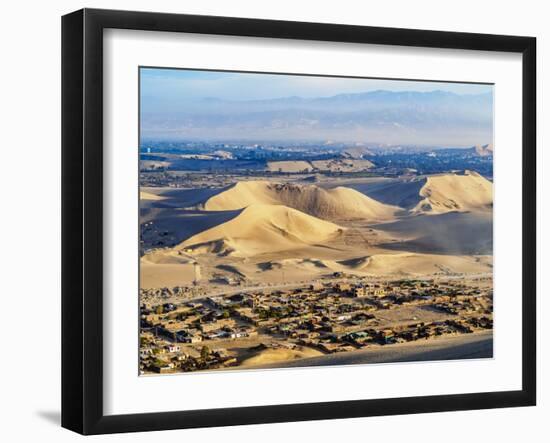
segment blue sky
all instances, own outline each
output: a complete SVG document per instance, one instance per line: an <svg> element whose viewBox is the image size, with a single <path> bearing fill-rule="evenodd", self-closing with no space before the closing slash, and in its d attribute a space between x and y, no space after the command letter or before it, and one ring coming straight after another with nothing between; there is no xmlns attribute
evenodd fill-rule
<svg viewBox="0 0 550 443"><path fill-rule="evenodd" d="M295 96L307 98L332 96L337 94L367 92L375 90L404 91L427 91L440 90L462 94L478 94L492 91L492 86L476 84L368 79L332 78L328 77L239 73L214 71L201 71L174 69L141 68L141 91L142 109L147 112L167 112L171 106L184 101L192 101L208 97L213 97L228 100L247 100L268 99Z"/></svg>

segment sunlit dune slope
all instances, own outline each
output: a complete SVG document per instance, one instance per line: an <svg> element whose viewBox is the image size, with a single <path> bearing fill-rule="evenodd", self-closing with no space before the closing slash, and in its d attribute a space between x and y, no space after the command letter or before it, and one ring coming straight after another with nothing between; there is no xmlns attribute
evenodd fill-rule
<svg viewBox="0 0 550 443"><path fill-rule="evenodd" d="M483 273L492 272L492 261L490 256L470 257L472 256L452 256L425 254L407 253L395 253L393 254L376 254L368 257L353 259L341 263L347 265L352 269L373 275L412 275L458 273Z"/></svg>
<svg viewBox="0 0 550 443"><path fill-rule="evenodd" d="M375 221L390 220L399 208L378 202L363 194L350 188L338 187L331 189L324 189L314 185L280 184L263 181L249 181L237 183L219 194L210 198L205 202L204 208L209 211L234 210L257 204L270 205L284 205L316 217L333 220L340 219L361 218Z"/></svg>
<svg viewBox="0 0 550 443"><path fill-rule="evenodd" d="M488 212L492 210L493 194L491 181L472 171L466 171L462 173L450 173L404 179L392 179L382 180L376 183L355 185L354 187L373 199L387 205L394 205L415 213L434 213L439 214L454 211L464 212L469 211L482 212Z"/></svg>
<svg viewBox="0 0 550 443"><path fill-rule="evenodd" d="M492 211L493 194L491 182L475 172L466 171L463 175L455 174L446 174L427 177L424 185L420 190L419 194L422 198L412 210L414 212L426 212L441 213L451 211Z"/></svg>
<svg viewBox="0 0 550 443"><path fill-rule="evenodd" d="M311 216L291 208L280 205L265 205L253 204L244 209L240 214L231 220L193 236L182 243L178 247L198 253L208 252L226 255L250 256L266 252L270 252L297 249L309 245L318 244L333 239L343 232L343 228L331 223Z"/></svg>
<svg viewBox="0 0 550 443"><path fill-rule="evenodd" d="M164 197L148 192L144 191L140 191L140 200L146 200L157 201L164 200Z"/></svg>

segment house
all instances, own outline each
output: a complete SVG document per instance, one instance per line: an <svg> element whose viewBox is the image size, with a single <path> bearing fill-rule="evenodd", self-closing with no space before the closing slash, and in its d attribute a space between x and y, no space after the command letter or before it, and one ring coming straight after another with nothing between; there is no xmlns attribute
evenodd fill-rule
<svg viewBox="0 0 550 443"><path fill-rule="evenodd" d="M351 290L351 285L348 283L337 283L336 288L337 291L341 293L347 292Z"/></svg>
<svg viewBox="0 0 550 443"><path fill-rule="evenodd" d="M202 337L200 336L198 332L192 331L182 330L175 333L177 342L188 343L197 343L202 341Z"/></svg>
<svg viewBox="0 0 550 443"><path fill-rule="evenodd" d="M380 332L381 340L382 338L383 343L388 344L395 343L394 331L391 329L385 329Z"/></svg>
<svg viewBox="0 0 550 443"><path fill-rule="evenodd" d="M175 368L175 364L170 362L160 361L158 361L153 365L152 370L161 374L170 372Z"/></svg>
<svg viewBox="0 0 550 443"><path fill-rule="evenodd" d="M247 332L243 330L238 330L240 331L233 331L229 332L229 337L233 339L240 338L248 337L248 333Z"/></svg>
<svg viewBox="0 0 550 443"><path fill-rule="evenodd" d="M210 340L225 338L229 337L230 335L227 331L221 330L216 330L207 334L205 337Z"/></svg>

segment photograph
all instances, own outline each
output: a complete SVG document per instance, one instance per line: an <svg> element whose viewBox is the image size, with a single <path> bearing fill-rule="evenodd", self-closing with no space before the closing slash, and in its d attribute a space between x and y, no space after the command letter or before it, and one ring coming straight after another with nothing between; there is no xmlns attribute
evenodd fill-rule
<svg viewBox="0 0 550 443"><path fill-rule="evenodd" d="M201 371L230 371L493 358L493 221L494 83L332 76L305 73L245 72L149 66L138 66L139 124L139 245L139 295L139 345L136 349L139 375L180 374Z"/></svg>
<svg viewBox="0 0 550 443"><path fill-rule="evenodd" d="M550 87L540 88L550 73L550 27L542 3L529 0L514 7L470 0L453 8L435 0L379 2L323 2L224 0L189 2L35 0L7 3L3 9L2 130L4 173L2 232L4 333L0 440L9 443L44 442L143 443L182 439L208 443L331 443L353 435L384 443L538 443L550 434L550 384L543 379L550 365L550 323L544 320L550 255L549 217L550 155L543 156L542 138L550 120Z"/></svg>

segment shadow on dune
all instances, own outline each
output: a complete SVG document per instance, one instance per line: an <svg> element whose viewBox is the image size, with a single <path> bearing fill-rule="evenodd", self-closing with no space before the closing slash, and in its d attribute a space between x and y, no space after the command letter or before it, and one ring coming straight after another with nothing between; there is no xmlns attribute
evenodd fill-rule
<svg viewBox="0 0 550 443"><path fill-rule="evenodd" d="M423 253L461 255L491 255L493 251L493 226L492 213L463 213L454 212L437 215L422 215L412 216L395 222L370 226L373 228L393 234L404 239L393 242L389 242L378 245L379 247L390 250Z"/></svg>
<svg viewBox="0 0 550 443"><path fill-rule="evenodd" d="M164 231L173 234L176 238L175 244L182 242L195 235L214 227L227 222L238 216L243 210L225 211L208 211L177 209L145 209L141 211L140 222L144 223L150 220L154 220L154 225L157 231Z"/></svg>
<svg viewBox="0 0 550 443"><path fill-rule="evenodd" d="M195 207L202 204L211 197L227 189L225 188L219 188L215 189L207 188L201 189L178 189L163 191L162 194L163 200L154 200L150 201L146 200L140 200L140 208L188 208Z"/></svg>
<svg viewBox="0 0 550 443"><path fill-rule="evenodd" d="M408 181L390 180L374 183L367 183L347 184L346 186L352 188L377 201L389 205L398 206L405 209L410 209L416 206L423 197L420 196L420 190L426 183L426 178L414 179Z"/></svg>

